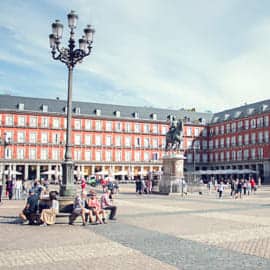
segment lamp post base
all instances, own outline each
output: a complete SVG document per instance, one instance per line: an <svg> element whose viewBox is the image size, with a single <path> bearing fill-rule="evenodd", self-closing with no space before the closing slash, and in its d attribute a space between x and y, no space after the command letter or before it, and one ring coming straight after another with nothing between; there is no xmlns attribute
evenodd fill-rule
<svg viewBox="0 0 270 270"><path fill-rule="evenodd" d="M60 187L60 196L64 197L68 197L75 196L76 194L77 188L75 184L74 183L74 163L71 161L73 160L64 160L62 164L62 172L63 174L62 183Z"/></svg>

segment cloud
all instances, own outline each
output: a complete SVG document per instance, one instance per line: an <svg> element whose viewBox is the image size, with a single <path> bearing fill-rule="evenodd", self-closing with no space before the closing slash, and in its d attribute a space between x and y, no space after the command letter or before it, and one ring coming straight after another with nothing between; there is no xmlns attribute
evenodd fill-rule
<svg viewBox="0 0 270 270"><path fill-rule="evenodd" d="M61 97L66 97L66 85L67 71L63 64L52 61L48 43L51 22L59 18L65 24L63 45L67 43L68 30L66 20L66 14L75 7L79 15L76 37L80 37L86 24L91 23L96 27L96 33L92 53L84 62L76 67L74 78L74 99L98 102L108 102L134 105L185 108L195 107L202 111L209 110L217 111L268 97L269 82L268 78L269 35L269 4L263 1L258 4L248 0L208 0L174 1L150 0L127 1L125 0L105 1L84 0L56 1L48 0L41 3L34 1L14 1L13 4L7 1L0 4L2 15L0 19L0 35L4 30L6 38L0 49L0 61L8 63L9 67L5 66L5 74L12 74L29 72L35 82L32 86L41 90L36 91L18 74L18 82L6 81L13 76L0 76L0 83L14 88L17 93L21 82L21 89L29 89L28 95L40 95L54 98L56 94Z"/></svg>

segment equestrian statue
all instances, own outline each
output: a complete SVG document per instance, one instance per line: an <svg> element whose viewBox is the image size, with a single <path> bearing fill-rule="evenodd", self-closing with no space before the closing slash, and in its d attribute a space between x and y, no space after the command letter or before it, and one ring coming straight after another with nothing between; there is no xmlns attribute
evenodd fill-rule
<svg viewBox="0 0 270 270"><path fill-rule="evenodd" d="M166 144L165 151L176 150L180 150L181 148L181 144L183 137L183 122L180 120L176 120L176 117L173 117L171 121L169 130L166 134Z"/></svg>

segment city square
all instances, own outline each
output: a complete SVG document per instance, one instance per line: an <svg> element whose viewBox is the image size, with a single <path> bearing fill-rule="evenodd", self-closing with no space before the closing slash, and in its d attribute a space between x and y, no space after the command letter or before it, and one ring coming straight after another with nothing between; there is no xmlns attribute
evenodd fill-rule
<svg viewBox="0 0 270 270"><path fill-rule="evenodd" d="M17 215L23 206L23 201L12 201L4 200L4 205L0 209L0 243L0 269L47 269L52 267L56 269L155 269L232 269L236 267L240 269L269 269L270 265L269 210L269 188L263 188L258 190L257 194L237 200L231 199L227 189L224 198L220 201L213 189L209 195L206 191L201 196L194 192L183 198L179 193L170 196L156 195L139 195L134 193L135 185L123 184L120 188L120 193L115 196L115 203L118 208L117 220L98 226L92 225L82 226L79 217L74 226L67 225L67 218L58 219L57 224L45 228L37 226L21 225Z"/></svg>
<svg viewBox="0 0 270 270"><path fill-rule="evenodd" d="M199 1L178 1L167 3L161 0L139 0L135 2L123 0L107 1L81 0L59 1L45 0L41 2L13 0L1 2L0 34L3 38L0 47L0 269L195 269L270 269L270 138L269 59L270 51L270 4L264 1L259 2L239 0Z"/></svg>

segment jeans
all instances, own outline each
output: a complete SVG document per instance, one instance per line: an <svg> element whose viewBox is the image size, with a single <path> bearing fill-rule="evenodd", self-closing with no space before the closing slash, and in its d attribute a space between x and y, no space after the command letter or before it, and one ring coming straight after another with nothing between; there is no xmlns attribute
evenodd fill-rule
<svg viewBox="0 0 270 270"><path fill-rule="evenodd" d="M0 203L2 200L2 190L3 186L1 184L0 186Z"/></svg>
<svg viewBox="0 0 270 270"><path fill-rule="evenodd" d="M110 214L109 219L113 219L116 214L117 208L116 206L107 206L102 209L106 210L110 210Z"/></svg>

